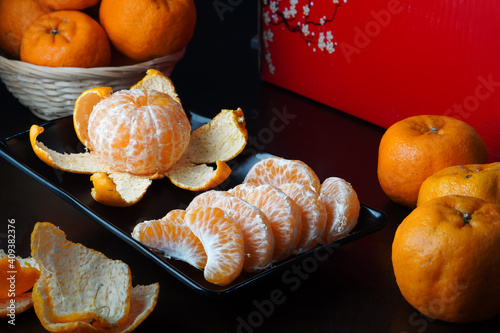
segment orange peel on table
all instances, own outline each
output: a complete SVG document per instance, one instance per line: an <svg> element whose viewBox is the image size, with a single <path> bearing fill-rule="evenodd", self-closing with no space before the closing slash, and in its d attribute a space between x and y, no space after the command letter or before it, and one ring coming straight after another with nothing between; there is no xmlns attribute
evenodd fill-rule
<svg viewBox="0 0 500 333"><path fill-rule="evenodd" d="M129 332L136 328L155 308L159 292L159 287L158 283L145 286L139 285L132 287L132 277L128 265L121 261L107 258L104 254L68 240L64 232L54 225L46 221L35 225L31 237L31 244L32 256L40 266L41 274L33 288L32 296L35 312L44 328L52 332L67 332L76 330L80 332Z"/></svg>
<svg viewBox="0 0 500 333"><path fill-rule="evenodd" d="M33 302L30 291L40 275L39 266L32 257L24 258L17 256L9 256L0 248L0 318L21 313L32 307ZM14 283L14 288L11 287Z"/></svg>
<svg viewBox="0 0 500 333"><path fill-rule="evenodd" d="M30 140L33 151L44 162L54 168L64 171L85 174L92 174L91 180L94 186L90 193L95 200L106 205L122 207L133 205L143 197L153 180L167 177L175 185L186 190L201 191L210 189L220 184L229 177L231 170L226 162L236 157L246 146L248 136L244 114L240 108L233 110L223 110L208 123L192 131L173 84L169 78L156 70L150 68L144 78L127 91L133 96L133 106L139 108L146 107L148 113L153 108L162 107L161 111L156 111L153 121L139 112L123 115L123 110L130 107L120 105L116 115L110 111L116 106L115 98L132 98L121 91L114 93L110 87L98 87L87 90L81 94L75 103L73 122L77 136L87 149L85 153L63 154L46 147L37 137L44 132L44 128L33 124L30 131ZM167 124L165 129L158 127L158 119ZM115 132L121 136L118 141L114 138ZM154 155L150 156L148 151L154 151ZM138 127L142 132L134 132Z"/></svg>

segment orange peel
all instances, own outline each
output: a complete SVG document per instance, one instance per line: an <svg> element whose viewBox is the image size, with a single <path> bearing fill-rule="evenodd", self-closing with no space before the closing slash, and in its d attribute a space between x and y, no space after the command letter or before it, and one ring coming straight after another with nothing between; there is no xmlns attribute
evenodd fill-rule
<svg viewBox="0 0 500 333"><path fill-rule="evenodd" d="M147 286L138 285L132 288L131 281L131 273L128 265L120 261L107 258L104 254L68 240L64 232L54 225L47 222L40 222L35 225L31 237L32 255L41 268L41 274L33 288L32 296L35 312L44 328L51 332L129 332L136 328L155 308L159 292L159 284L155 283Z"/></svg>
<svg viewBox="0 0 500 333"><path fill-rule="evenodd" d="M183 189L194 191L208 190L222 183L229 177L231 170L226 162L236 157L245 148L248 138L245 119L243 112L240 108L233 110L224 109L208 123L191 132L186 150L174 164L167 171L141 175L115 169L99 156L93 149L88 132L89 120L94 106L112 95L112 89L108 87L98 87L87 90L80 95L75 104L73 119L76 135L89 151L73 154L60 153L49 148L38 140L38 136L44 132L44 128L33 124L30 130L30 142L33 150L40 160L52 167L63 171L84 174L92 174L91 180L94 186L91 190L92 197L97 201L106 205L121 207L129 206L139 202L146 192L152 180L167 177L175 185ZM180 104L180 99L171 80L159 71L150 68L144 78L130 89L144 89L148 91L158 91L167 95Z"/></svg>
<svg viewBox="0 0 500 333"><path fill-rule="evenodd" d="M34 259L30 257L26 258L9 256L0 248L0 318L8 316L12 314L19 314L30 308L33 304L33 302L30 291L40 276L39 266ZM15 284L15 288L12 288L13 281Z"/></svg>

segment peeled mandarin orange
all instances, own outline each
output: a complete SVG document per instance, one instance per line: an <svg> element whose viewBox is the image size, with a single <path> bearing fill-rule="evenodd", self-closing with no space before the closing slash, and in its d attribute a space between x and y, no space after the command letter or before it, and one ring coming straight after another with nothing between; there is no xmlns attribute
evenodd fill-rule
<svg viewBox="0 0 500 333"><path fill-rule="evenodd" d="M310 251L318 244L323 235L327 219L327 211L324 203L320 199L320 195L310 187L305 185L294 183L290 183L279 186L279 189L289 196L297 205L300 211L302 224L301 231L301 236L294 252L294 254L298 254Z"/></svg>
<svg viewBox="0 0 500 333"><path fill-rule="evenodd" d="M193 233L184 220L186 214L185 210L176 209L168 212L166 216L161 219L142 222L135 226L132 233L132 237L149 247L162 252L164 256L186 262L199 269L205 268L207 261L207 256L203 246L199 238Z"/></svg>
<svg viewBox="0 0 500 333"><path fill-rule="evenodd" d="M37 18L24 33L21 43L20 58L22 61L41 66L58 67L80 67L84 68L109 66L111 54L110 43L104 30L98 23L85 13L78 11L66 10L68 11L55 11Z"/></svg>
<svg viewBox="0 0 500 333"><path fill-rule="evenodd" d="M321 184L319 178L307 164L299 160L291 160L278 157L268 157L254 164L247 174L244 180L245 183L253 183L258 185L263 184L269 184L277 187L283 184L292 183L296 183L309 186L319 193Z"/></svg>
<svg viewBox="0 0 500 333"><path fill-rule="evenodd" d="M319 241L323 244L330 243L347 235L357 224L360 210L360 203L357 194L351 185L343 179L338 177L329 177L322 183L320 193L320 198L325 205L327 213L327 219L323 236Z"/></svg>
<svg viewBox="0 0 500 333"><path fill-rule="evenodd" d="M300 211L295 202L287 195L282 191L275 187L267 184L257 186L246 183L239 185L228 191L233 195L241 198L249 203L258 207L267 217L271 226L275 242L273 257L273 261L277 261L282 260L290 256L296 248L301 236L301 231L302 225Z"/></svg>
<svg viewBox="0 0 500 333"><path fill-rule="evenodd" d="M181 105L166 94L156 91L134 89L126 91L119 91L102 100L95 105L88 121L88 135L92 149L99 157L103 161L115 171L140 175L151 175L165 172L178 161L187 148L190 135L190 123Z"/></svg>
<svg viewBox="0 0 500 333"><path fill-rule="evenodd" d="M150 68L145 77L134 86L137 89L125 90L116 95L107 87L100 87L87 90L77 99L73 116L75 130L78 137L89 151L77 154L65 154L50 149L36 139L45 130L41 127L33 124L30 130L30 141L34 152L41 160L52 167L65 171L78 173L93 174L91 178L94 185L91 194L96 201L108 205L121 207L133 205L141 199L154 179L168 177L172 183L181 188L193 191L208 190L220 184L229 177L231 170L226 162L239 154L245 146L248 136L245 126L245 120L242 110L223 110L208 123L201 126L189 134L189 122L183 110L178 96L171 80L159 71ZM186 149L182 154L182 147Z"/></svg>
<svg viewBox="0 0 500 333"><path fill-rule="evenodd" d="M256 272L268 267L271 262L274 246L274 239L271 227L265 214L261 212L258 208L239 198L232 195L227 192L211 190L198 195L192 200L187 209L188 211L197 207L216 207L221 209L235 221L240 227L244 238L245 256L244 268L248 273Z"/></svg>
<svg viewBox="0 0 500 333"><path fill-rule="evenodd" d="M199 206L191 210L186 213L185 220L187 224L193 232L201 241L207 254L207 263L204 270L204 276L207 281L211 283L223 286L230 284L239 276L243 269L244 259L244 239L240 228L235 221L226 214L220 208Z"/></svg>
<svg viewBox="0 0 500 333"><path fill-rule="evenodd" d="M383 190L391 200L399 204L414 208L417 202L419 189L424 180L436 172L448 166L470 164L481 164L487 162L487 152L485 144L473 127L460 120L449 117L437 115L419 115L406 118L390 126L384 134L380 142L379 148L377 173L380 184Z"/></svg>
<svg viewBox="0 0 500 333"><path fill-rule="evenodd" d="M440 170L429 177L423 182L419 191L417 206L422 204L434 198L449 195L459 195L476 197L492 203L500 204L500 188L498 185L500 181L500 162L485 164L473 164L452 166Z"/></svg>

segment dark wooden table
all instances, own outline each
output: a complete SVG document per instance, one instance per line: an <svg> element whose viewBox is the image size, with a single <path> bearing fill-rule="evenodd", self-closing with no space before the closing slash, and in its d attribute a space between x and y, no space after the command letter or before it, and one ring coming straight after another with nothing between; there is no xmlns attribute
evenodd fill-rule
<svg viewBox="0 0 500 333"><path fill-rule="evenodd" d="M391 202L380 189L376 174L378 144L384 129L261 81L258 69L258 51L251 47L251 40L257 33L257 7L254 2L224 1L226 10L217 13L214 2L198 1L198 27L185 57L177 66L171 77L187 110L209 117L214 116L220 109L242 107L248 120L249 140L256 150L292 159L299 159L310 165L322 180L330 176L342 177L350 182L356 190L362 203L386 213L387 219L384 229L340 247L326 260L318 262L313 268L304 267L271 276L255 283L240 291L217 298L207 297L189 288L121 239L44 186L4 160L0 158L0 229L0 247L6 248L7 221L14 218L16 229L16 252L22 256L29 255L29 237L35 223L39 221L49 221L61 227L70 239L102 252L111 258L124 260L131 268L134 284L161 283L160 296L155 311L138 327L137 332L167 331L172 332L406 332L500 332L500 318L482 323L457 325L441 322L422 316L403 299L396 284L391 265L391 244L397 226L410 211ZM0 136L4 137L27 129L32 123L43 123L15 100L2 85L0 89L1 111ZM0 332L45 332L31 308L16 317L15 327L0 319ZM88 194L90 205L107 217L115 211L95 205ZM145 206L142 218L161 218ZM172 198L171 206L181 205L180 199ZM126 218L127 213L120 212L120 219ZM144 199L156 194L154 189ZM154 186L170 186L165 182ZM187 198L196 194L186 193Z"/></svg>

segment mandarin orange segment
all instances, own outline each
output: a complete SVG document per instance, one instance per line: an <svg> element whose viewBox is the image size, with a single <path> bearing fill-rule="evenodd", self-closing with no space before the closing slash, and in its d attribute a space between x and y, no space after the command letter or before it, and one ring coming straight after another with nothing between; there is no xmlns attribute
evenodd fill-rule
<svg viewBox="0 0 500 333"><path fill-rule="evenodd" d="M105 98L109 97L112 93L112 88L108 87L98 87L84 91L76 100L74 109L73 114L73 122L75 131L80 141L87 148L92 150L92 149L88 133L88 125L89 117L92 112L94 106L99 102Z"/></svg>
<svg viewBox="0 0 500 333"><path fill-rule="evenodd" d="M294 183L281 185L279 188L295 202L299 208L301 213L302 227L301 236L298 244L293 254L298 254L310 251L319 243L319 240L323 235L327 219L327 211L324 203L320 199L320 195L310 187L305 185Z"/></svg>
<svg viewBox="0 0 500 333"><path fill-rule="evenodd" d="M245 254L244 245L244 239L240 228L237 223L220 209L213 207L197 207L187 212L185 218L187 224L193 232L201 241L207 254L207 263L204 272L204 276L207 281L221 286L227 285L234 281L240 274L243 268Z"/></svg>
<svg viewBox="0 0 500 333"><path fill-rule="evenodd" d="M36 224L31 235L31 246L32 256L37 262L41 269L41 274L38 284L43 284L46 289L46 297L40 296L47 300L50 305L51 315L55 322L61 322L98 321L102 327L114 327L124 322L127 318L130 307L130 295L132 290L130 269L126 264L118 260L109 259L101 253L79 244L68 241L64 232L52 224L45 222Z"/></svg>
<svg viewBox="0 0 500 333"><path fill-rule="evenodd" d="M300 211L294 201L282 191L275 187L270 185L263 185L255 186L247 183L239 185L228 191L231 194L241 198L251 204L256 206L265 214L269 221L273 233L275 244L273 255L273 261L278 261L286 258L292 254L296 247L300 239L302 226Z"/></svg>
<svg viewBox="0 0 500 333"><path fill-rule="evenodd" d="M135 89L117 92L96 104L89 118L88 131L91 145L99 158L116 171L140 175L149 175L165 172L176 163L188 147L190 136L190 123L181 105L166 94L156 91Z"/></svg>
<svg viewBox="0 0 500 333"><path fill-rule="evenodd" d="M319 178L311 168L305 163L299 160L291 160L278 157L268 157L256 163L249 171L244 179L244 183L253 183L258 185L267 184L278 187L281 185L289 183L296 183L309 186L317 192L319 192L321 185Z"/></svg>
<svg viewBox="0 0 500 333"><path fill-rule="evenodd" d="M192 200L187 209L188 211L198 207L216 207L221 209L232 218L240 227L244 238L245 252L245 258L244 267L245 271L252 273L266 268L270 265L274 248L274 239L271 227L265 214L261 212L258 208L239 198L234 196L227 192L211 190L198 195Z"/></svg>
<svg viewBox="0 0 500 333"><path fill-rule="evenodd" d="M325 205L327 212L327 220L323 236L320 240L320 243L325 244L330 243L347 235L356 225L358 220L360 208L360 203L357 194L351 185L343 179L338 177L329 177L321 184L320 198Z"/></svg>
<svg viewBox="0 0 500 333"><path fill-rule="evenodd" d="M185 210L176 209L168 212L166 216L161 219L142 222L135 226L132 233L132 237L145 245L161 252L166 257L184 261L199 269L205 268L207 261L207 255L200 239L193 233L184 220L186 214Z"/></svg>

